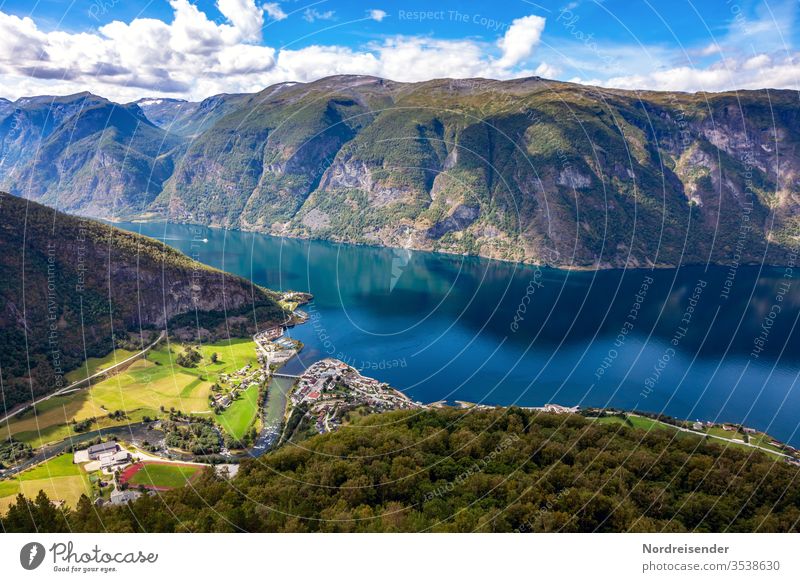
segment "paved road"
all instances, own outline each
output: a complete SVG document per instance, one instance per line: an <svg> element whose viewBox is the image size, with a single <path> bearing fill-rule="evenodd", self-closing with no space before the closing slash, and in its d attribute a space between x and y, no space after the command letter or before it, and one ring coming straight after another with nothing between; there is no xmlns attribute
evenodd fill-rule
<svg viewBox="0 0 800 582"><path fill-rule="evenodd" d="M107 438L115 437L138 444L146 440L154 442L164 437L164 433L158 430L153 430L149 428L150 423L139 422L115 427L109 427L75 435L61 441L45 445L36 451L34 455L21 464L9 469L0 472L0 477L7 478L48 460L65 452L72 446L87 442L98 437Z"/></svg>
<svg viewBox="0 0 800 582"><path fill-rule="evenodd" d="M155 346L167 335L163 330L157 339L141 351L109 367L99 371L87 377L77 381L29 404L22 405L15 410L9 413L0 420L0 424L17 415L29 406L33 406L57 396L63 395L68 392L79 389L83 383L87 383L87 386L91 385L91 380L105 375L134 360L139 358Z"/></svg>

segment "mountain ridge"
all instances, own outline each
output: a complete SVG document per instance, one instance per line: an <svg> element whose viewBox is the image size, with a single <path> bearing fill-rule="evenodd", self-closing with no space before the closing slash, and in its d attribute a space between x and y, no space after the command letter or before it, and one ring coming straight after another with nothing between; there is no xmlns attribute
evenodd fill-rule
<svg viewBox="0 0 800 582"><path fill-rule="evenodd" d="M45 166L63 168L57 176L22 159L22 169L0 165L0 179L16 193L81 214L105 218L158 217L174 221L258 231L271 234L480 255L494 258L580 268L673 266L690 263L728 263L738 256L741 262L785 264L796 250L800 225L800 122L796 91L767 90L696 94L605 89L530 77L506 81L440 79L416 83L353 75L329 77L308 83L280 83L253 94L221 94L199 102L166 101L140 107L147 128L110 135L98 128L84 144L84 156L103 154L103 173L64 155L72 143L49 134ZM14 156L0 121L0 144Z"/></svg>

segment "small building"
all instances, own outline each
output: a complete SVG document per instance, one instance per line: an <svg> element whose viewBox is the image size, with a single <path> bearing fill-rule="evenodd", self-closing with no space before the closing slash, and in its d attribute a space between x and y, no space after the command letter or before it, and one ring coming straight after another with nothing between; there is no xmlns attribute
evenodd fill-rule
<svg viewBox="0 0 800 582"><path fill-rule="evenodd" d="M120 448L117 443L113 441L109 441L109 442L93 445L88 448L88 453L89 459L94 460L98 460L101 455L118 452Z"/></svg>
<svg viewBox="0 0 800 582"><path fill-rule="evenodd" d="M280 337L283 333L283 329L280 325L267 330L263 332L262 337L267 340L271 340Z"/></svg>
<svg viewBox="0 0 800 582"><path fill-rule="evenodd" d="M122 505L134 500L141 496L141 492L130 490L116 490L111 493L110 500L111 505Z"/></svg>
<svg viewBox="0 0 800 582"><path fill-rule="evenodd" d="M130 453L127 451L122 450L115 452L102 455L98 459L100 463L101 469L107 469L126 464L130 462Z"/></svg>
<svg viewBox="0 0 800 582"><path fill-rule="evenodd" d="M699 431L703 430L704 426L702 422L696 421L698 422L694 422L692 426L693 430Z"/></svg>
<svg viewBox="0 0 800 582"><path fill-rule="evenodd" d="M232 401L231 394L219 394L214 397L214 400L217 405L224 408L230 405Z"/></svg>

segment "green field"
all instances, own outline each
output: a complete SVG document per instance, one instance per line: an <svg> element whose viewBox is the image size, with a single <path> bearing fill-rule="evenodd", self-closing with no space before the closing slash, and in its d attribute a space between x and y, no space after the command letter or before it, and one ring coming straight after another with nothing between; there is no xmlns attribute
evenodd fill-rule
<svg viewBox="0 0 800 582"><path fill-rule="evenodd" d="M66 374L65 378L69 384L90 376L101 370L108 368L136 354L138 352L120 349L116 349L102 358L90 358L80 367Z"/></svg>
<svg viewBox="0 0 800 582"><path fill-rule="evenodd" d="M660 422L646 417L631 415L627 415L627 418L623 418L618 416L608 416L596 418L595 421L600 423L609 424L618 424L628 426L634 428L646 430L661 429L667 429L671 428Z"/></svg>
<svg viewBox="0 0 800 582"><path fill-rule="evenodd" d="M175 488L184 486L202 467L194 466L170 464L145 463L142 469L138 471L130 478L128 482L131 487L142 485L146 487L167 488Z"/></svg>
<svg viewBox="0 0 800 582"><path fill-rule="evenodd" d="M123 372L103 380L90 388L46 401L36 406L36 411L15 418L0 429L0 439L10 435L35 447L63 439L75 434L69 424L73 419L79 422L89 418L98 419L88 430L141 421L143 416L155 417L162 416L161 408L179 410L185 413L211 414L207 399L219 373L233 373L248 364L257 365L255 343L248 339L235 339L202 346L200 350L204 357L194 369L178 366L176 359L185 347L180 344L164 342L149 352L146 358L134 362ZM257 392L251 399L249 390L221 416L232 436L243 435L258 412L251 402L257 400ZM114 360L111 354L103 358L91 360L90 370L104 367ZM129 419L111 420L107 415L118 410L124 411ZM211 355L217 353L218 361L211 364ZM128 352L117 350L116 355L118 359Z"/></svg>
<svg viewBox="0 0 800 582"><path fill-rule="evenodd" d="M252 385L238 395L238 399L233 402L229 407L216 417L217 422L235 439L242 439L256 418L258 410L258 398L259 390L257 385Z"/></svg>
<svg viewBox="0 0 800 582"><path fill-rule="evenodd" d="M21 493L30 498L35 498L39 491L43 490L52 499L61 500L74 507L81 495L90 493L91 489L88 477L81 467L72 463L72 454L63 454L6 480L0 481L0 514L14 501L17 494Z"/></svg>

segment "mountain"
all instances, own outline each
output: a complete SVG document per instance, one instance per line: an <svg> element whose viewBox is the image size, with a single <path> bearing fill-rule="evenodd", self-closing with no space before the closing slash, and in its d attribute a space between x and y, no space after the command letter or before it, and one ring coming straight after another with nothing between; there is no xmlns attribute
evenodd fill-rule
<svg viewBox="0 0 800 582"><path fill-rule="evenodd" d="M348 427L242 462L236 476L227 481L210 470L186 487L144 496L127 505L96 507L84 496L74 508L55 508L43 492L33 503L20 495L0 524L8 532L365 532L797 532L800 515L800 489L796 485L799 468L761 453L715 444L697 436L662 429L644 430L598 422L575 415L555 415L512 408L486 411L449 409L393 412L369 416Z"/></svg>
<svg viewBox="0 0 800 582"><path fill-rule="evenodd" d="M222 94L207 98L200 102L189 102L184 100L159 98L142 99L134 103L141 108L148 120L166 131L189 138L196 136L212 126L218 119L236 108L240 102L249 96L240 94Z"/></svg>
<svg viewBox="0 0 800 582"><path fill-rule="evenodd" d="M172 173L172 150L181 144L180 138L157 127L149 121L136 104L120 105L86 93L60 98L45 97L19 100L15 104L15 112L3 120L0 138L2 145L4 186L13 192L69 212L101 217L113 216L120 208L126 212L145 209L161 190L163 183Z"/></svg>
<svg viewBox="0 0 800 582"><path fill-rule="evenodd" d="M73 217L29 201L0 192L0 367L5 410L65 385L64 374L79 365L86 357L106 355L120 338L128 339L128 334L187 325L186 315L192 314L188 326L208 320L210 316L240 317L252 324L266 325L282 320L284 315L271 292L254 285L247 280L203 266L160 242L87 219Z"/></svg>
<svg viewBox="0 0 800 582"><path fill-rule="evenodd" d="M283 83L250 95L219 95L198 103L149 100L118 109L138 121L139 135L119 131L103 140L87 141L81 151L86 158L101 151L136 151L135 164L111 154L103 166L74 163L69 134L56 135L49 125L77 123L80 113L52 115L40 123L50 162L9 171L7 162L0 166L0 176L17 194L53 203L70 212L108 218L165 216L170 220L246 229L276 234L452 252L555 265L599 268L697 263L788 263L800 239L800 110L796 91L770 90L694 94L616 90L530 78L507 81L476 79L400 83L374 77L336 76L309 83ZM25 140L6 129L14 115L5 114L0 136L12 159Z"/></svg>

